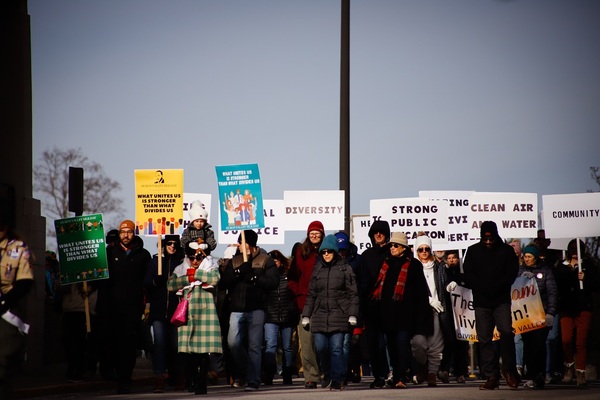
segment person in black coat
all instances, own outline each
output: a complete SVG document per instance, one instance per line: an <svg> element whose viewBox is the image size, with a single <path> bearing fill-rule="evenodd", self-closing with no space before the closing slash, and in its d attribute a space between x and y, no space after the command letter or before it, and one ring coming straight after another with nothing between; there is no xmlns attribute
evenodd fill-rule
<svg viewBox="0 0 600 400"><path fill-rule="evenodd" d="M511 310L511 287L518 273L519 262L513 248L509 245L503 242L498 233L496 224L492 221L483 221L480 230L481 238L479 242L469 247L463 264L465 283L472 289L476 323L476 328L480 349L481 365L487 378L486 383L479 386L483 390L492 390L499 387L499 358L492 341L495 325L500 333L500 350L503 368L502 372L507 384L515 390L521 381L516 368L516 355Z"/></svg>

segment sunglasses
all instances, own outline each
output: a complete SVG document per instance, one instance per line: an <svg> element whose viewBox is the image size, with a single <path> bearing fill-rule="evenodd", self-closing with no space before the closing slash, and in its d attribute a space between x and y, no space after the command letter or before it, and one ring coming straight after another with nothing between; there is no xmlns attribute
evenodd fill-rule
<svg viewBox="0 0 600 400"><path fill-rule="evenodd" d="M322 255L331 254L335 254L335 251L334 250L324 249L326 250L322 250L321 253Z"/></svg>
<svg viewBox="0 0 600 400"><path fill-rule="evenodd" d="M418 248L417 251L420 252L430 252L431 249L428 247L424 247L422 248Z"/></svg>
<svg viewBox="0 0 600 400"><path fill-rule="evenodd" d="M401 247L401 245L397 243L390 243L390 247L395 248Z"/></svg>
<svg viewBox="0 0 600 400"><path fill-rule="evenodd" d="M202 261L204 258L204 256L200 254L196 254L198 255L192 256L187 257L192 261L196 260L197 261Z"/></svg>
<svg viewBox="0 0 600 400"><path fill-rule="evenodd" d="M494 238L492 237L484 237L481 239L485 242L493 242L494 240Z"/></svg>
<svg viewBox="0 0 600 400"><path fill-rule="evenodd" d="M178 243L174 241L168 241L170 242L166 242L166 246L174 246Z"/></svg>

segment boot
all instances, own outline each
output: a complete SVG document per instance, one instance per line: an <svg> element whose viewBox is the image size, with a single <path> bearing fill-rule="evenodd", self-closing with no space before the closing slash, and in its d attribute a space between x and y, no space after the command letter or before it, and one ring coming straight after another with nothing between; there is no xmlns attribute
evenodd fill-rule
<svg viewBox="0 0 600 400"><path fill-rule="evenodd" d="M194 393L197 395L207 395L207 376L209 364L209 357L208 353L203 353L198 355L197 356L197 367L195 371L194 380Z"/></svg>
<svg viewBox="0 0 600 400"><path fill-rule="evenodd" d="M428 387L436 387L437 385L437 374L432 372L430 372L429 374L428 372L427 381Z"/></svg>
<svg viewBox="0 0 600 400"><path fill-rule="evenodd" d="M163 393L165 388L165 378L164 374L159 374L161 375L156 375L155 380L155 386L153 390L153 393Z"/></svg>
<svg viewBox="0 0 600 400"><path fill-rule="evenodd" d="M574 362L570 362L572 363L565 363L565 368L563 377L562 382L568 384L572 382L574 377Z"/></svg>
<svg viewBox="0 0 600 400"><path fill-rule="evenodd" d="M284 366L283 369L282 373L283 383L285 385L291 385L293 384L291 368L289 367Z"/></svg>
<svg viewBox="0 0 600 400"><path fill-rule="evenodd" d="M579 387L583 387L587 386L586 377L585 375L587 371L578 369L576 371L576 385Z"/></svg>

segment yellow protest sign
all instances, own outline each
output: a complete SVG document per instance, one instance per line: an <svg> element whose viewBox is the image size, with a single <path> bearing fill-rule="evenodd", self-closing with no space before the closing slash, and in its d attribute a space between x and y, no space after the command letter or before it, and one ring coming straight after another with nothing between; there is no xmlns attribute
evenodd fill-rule
<svg viewBox="0 0 600 400"><path fill-rule="evenodd" d="M135 183L136 191L135 196L136 234L143 235L173 234L178 232L179 225L183 224L183 169L153 169L151 170L135 170Z"/></svg>

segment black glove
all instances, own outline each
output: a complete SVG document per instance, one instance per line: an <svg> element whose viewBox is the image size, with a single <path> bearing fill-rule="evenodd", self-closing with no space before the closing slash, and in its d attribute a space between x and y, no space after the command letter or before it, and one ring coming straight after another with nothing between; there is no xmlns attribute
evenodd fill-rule
<svg viewBox="0 0 600 400"><path fill-rule="evenodd" d="M160 287L164 286L166 284L167 280L167 275L162 274L164 275L159 275L155 276L154 281L155 286Z"/></svg>
<svg viewBox="0 0 600 400"><path fill-rule="evenodd" d="M248 261L243 263L236 269L236 273L240 275L241 276L252 273L252 265L250 261Z"/></svg>

